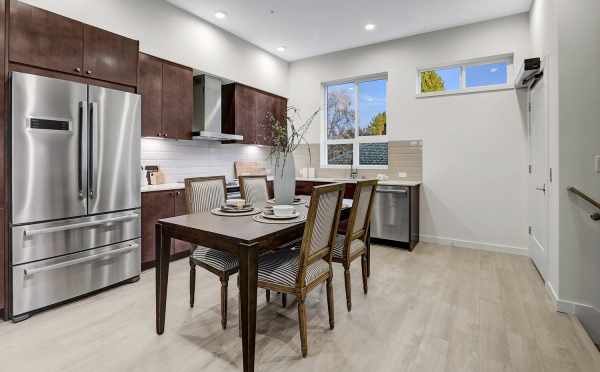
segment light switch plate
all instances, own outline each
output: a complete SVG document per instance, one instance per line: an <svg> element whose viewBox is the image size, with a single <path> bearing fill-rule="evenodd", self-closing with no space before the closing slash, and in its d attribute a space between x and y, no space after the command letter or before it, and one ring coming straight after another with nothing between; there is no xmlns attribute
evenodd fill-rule
<svg viewBox="0 0 600 372"><path fill-rule="evenodd" d="M600 155L596 155L595 157L594 155L595 172L600 174Z"/></svg>
<svg viewBox="0 0 600 372"><path fill-rule="evenodd" d="M407 173L405 172L399 172L398 175L399 178L405 178L407 177Z"/></svg>

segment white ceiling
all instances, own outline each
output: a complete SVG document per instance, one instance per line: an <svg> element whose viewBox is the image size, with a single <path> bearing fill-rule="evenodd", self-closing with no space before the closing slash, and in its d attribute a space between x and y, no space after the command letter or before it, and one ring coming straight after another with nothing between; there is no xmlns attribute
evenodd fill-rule
<svg viewBox="0 0 600 372"><path fill-rule="evenodd" d="M525 12L529 10L532 0L166 0L174 5L198 16L286 60L291 61L321 54L447 28ZM225 11L228 15L226 19L220 20L214 16L216 11ZM376 30L368 32L364 29L366 23L376 24ZM279 46L285 46L285 52L276 51Z"/></svg>

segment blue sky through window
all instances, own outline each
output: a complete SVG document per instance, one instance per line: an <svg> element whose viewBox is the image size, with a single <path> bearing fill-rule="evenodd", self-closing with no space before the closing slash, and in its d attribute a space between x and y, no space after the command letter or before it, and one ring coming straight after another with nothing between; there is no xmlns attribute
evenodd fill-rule
<svg viewBox="0 0 600 372"><path fill-rule="evenodd" d="M491 85L506 84L507 82L507 63L494 63L492 64L487 64L468 66L466 68L466 86L467 88Z"/></svg>
<svg viewBox="0 0 600 372"><path fill-rule="evenodd" d="M383 79L379 80L364 81L359 83L359 128L362 129L368 128L371 121L377 114L387 111L387 81Z"/></svg>
<svg viewBox="0 0 600 372"><path fill-rule="evenodd" d="M460 81L461 71L460 67L456 67L452 68L440 69L435 70L444 82L444 86L446 91L460 89Z"/></svg>

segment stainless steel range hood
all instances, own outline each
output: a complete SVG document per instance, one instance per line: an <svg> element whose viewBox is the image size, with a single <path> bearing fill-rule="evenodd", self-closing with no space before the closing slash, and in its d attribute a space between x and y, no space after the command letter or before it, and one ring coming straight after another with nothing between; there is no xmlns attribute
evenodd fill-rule
<svg viewBox="0 0 600 372"><path fill-rule="evenodd" d="M243 136L232 134L226 134L222 132L221 111L221 90L222 82L217 78L206 75L194 76L193 92L194 106L193 135L193 140L200 140L227 141L243 141Z"/></svg>

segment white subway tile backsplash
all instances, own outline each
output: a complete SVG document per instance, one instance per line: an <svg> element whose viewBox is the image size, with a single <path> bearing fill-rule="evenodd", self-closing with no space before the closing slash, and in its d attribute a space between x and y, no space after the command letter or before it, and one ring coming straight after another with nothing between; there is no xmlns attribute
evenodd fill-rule
<svg viewBox="0 0 600 372"><path fill-rule="evenodd" d="M183 141L143 138L141 150L142 165L158 165L165 174L167 183L180 182L189 177L223 175L229 180L234 178L234 161L239 160L260 162L258 164L265 164L268 153L268 148L250 145L232 144L222 144L217 142L203 141Z"/></svg>

